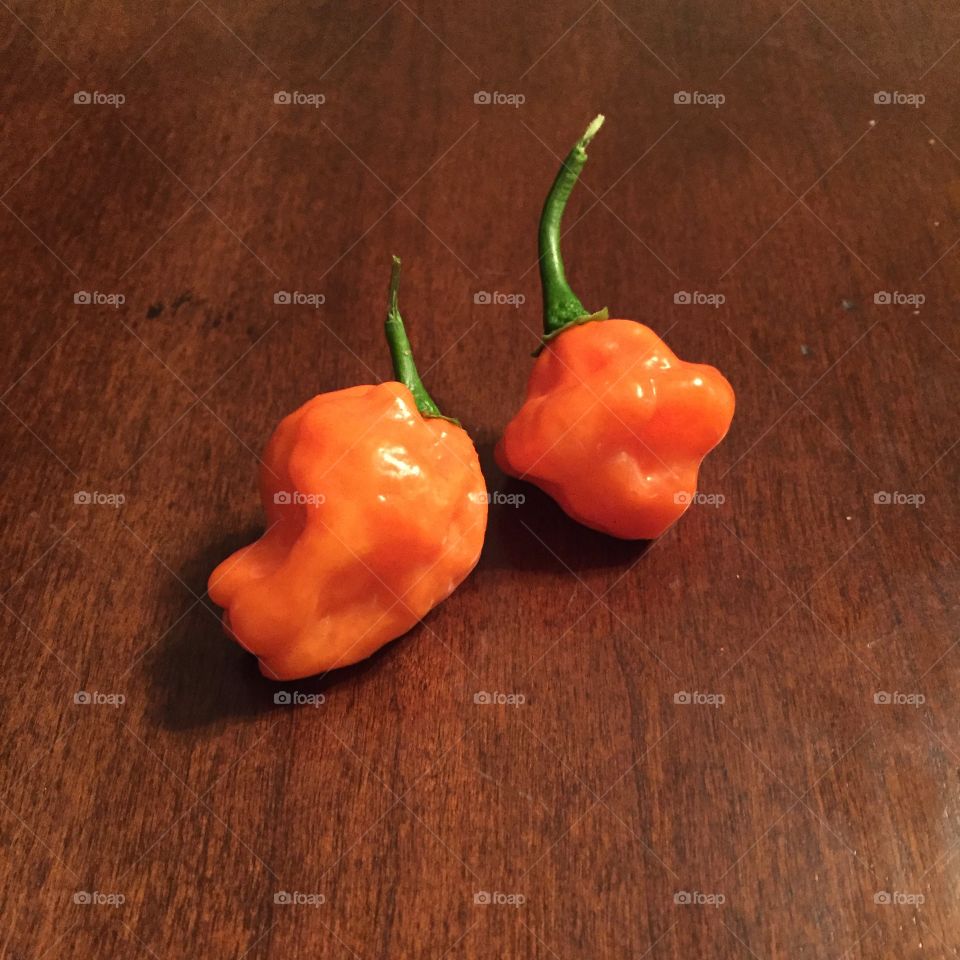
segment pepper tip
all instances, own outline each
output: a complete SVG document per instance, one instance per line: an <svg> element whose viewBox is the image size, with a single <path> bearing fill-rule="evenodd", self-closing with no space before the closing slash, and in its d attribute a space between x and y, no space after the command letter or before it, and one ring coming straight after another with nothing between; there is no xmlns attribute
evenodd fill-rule
<svg viewBox="0 0 960 960"><path fill-rule="evenodd" d="M398 292L401 266L401 260L395 253L392 258L391 276L389 290L389 302L390 308L388 312L388 322L391 318L391 314L397 311Z"/></svg>
<svg viewBox="0 0 960 960"><path fill-rule="evenodd" d="M593 138L605 122L605 115L599 113L589 125L581 139L581 145L586 146Z"/></svg>

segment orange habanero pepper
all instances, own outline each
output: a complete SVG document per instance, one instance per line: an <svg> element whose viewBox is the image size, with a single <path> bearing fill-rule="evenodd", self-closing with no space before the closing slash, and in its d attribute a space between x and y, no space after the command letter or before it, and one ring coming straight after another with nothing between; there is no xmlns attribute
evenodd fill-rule
<svg viewBox="0 0 960 960"><path fill-rule="evenodd" d="M703 458L727 433L734 411L734 393L729 383L714 367L681 361L649 327L631 320L609 319L607 309L589 315L567 283L560 251L560 224L565 205L586 161L586 147L605 119L598 115L565 159L545 202L539 228L540 267L544 305L544 334L522 407L508 425L494 452L499 466L510 475L530 481L552 496L571 517L587 526L624 539L655 539L684 513L696 490L698 469Z"/></svg>
<svg viewBox="0 0 960 960"><path fill-rule="evenodd" d="M409 630L466 578L479 560L487 518L485 483L472 441L456 421L442 416L419 379L397 303L400 261L394 257L386 331L398 381L359 386L318 395L281 421L267 446L260 472L260 494L268 523L263 537L224 560L209 577L209 595L225 609L223 620L227 634L259 658L260 672L274 680L298 678L356 663Z"/></svg>

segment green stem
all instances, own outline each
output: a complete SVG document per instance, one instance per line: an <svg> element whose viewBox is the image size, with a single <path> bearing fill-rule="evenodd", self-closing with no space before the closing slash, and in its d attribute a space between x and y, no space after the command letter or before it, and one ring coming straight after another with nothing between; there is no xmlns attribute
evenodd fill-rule
<svg viewBox="0 0 960 960"><path fill-rule="evenodd" d="M424 417L446 419L456 423L452 418L444 417L422 383L414 361L410 344L398 306L398 292L400 276L401 260L393 255L387 318L385 324L385 331L392 358L396 378L408 388L413 396L419 411Z"/></svg>
<svg viewBox="0 0 960 960"><path fill-rule="evenodd" d="M605 309L593 315L586 310L567 282L560 248L561 236L560 232L562 216L571 193L587 160L586 148L604 122L604 116L598 114L564 160L544 204L539 227L539 252L544 311L544 342L552 339L569 326L589 320L606 318Z"/></svg>

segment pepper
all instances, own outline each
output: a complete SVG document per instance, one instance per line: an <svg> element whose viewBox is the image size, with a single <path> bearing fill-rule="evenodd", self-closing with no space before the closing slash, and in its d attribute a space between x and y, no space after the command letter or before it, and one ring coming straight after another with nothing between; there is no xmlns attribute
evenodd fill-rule
<svg viewBox="0 0 960 960"><path fill-rule="evenodd" d="M540 269L544 307L544 333L521 408L508 425L494 452L498 464L507 474L532 482L553 497L571 517L587 526L624 539L655 539L682 515L694 498L699 467L705 455L726 435L734 413L734 393L729 383L714 367L681 361L652 329L634 320L609 319L607 310L589 313L567 283L560 248L560 226L565 205L586 161L586 148L605 119L598 115L566 157L546 199L539 226Z"/></svg>
<svg viewBox="0 0 960 960"><path fill-rule="evenodd" d="M224 560L209 577L209 596L224 609L225 632L258 658L261 672L272 679L294 679L356 663L408 631L465 579L479 560L487 519L487 496L478 458L470 438L456 421L442 416L419 377L398 307L400 261L394 256L385 329L398 381L353 387L317 395L281 421L266 448L259 476L260 494L268 525L262 537Z"/></svg>

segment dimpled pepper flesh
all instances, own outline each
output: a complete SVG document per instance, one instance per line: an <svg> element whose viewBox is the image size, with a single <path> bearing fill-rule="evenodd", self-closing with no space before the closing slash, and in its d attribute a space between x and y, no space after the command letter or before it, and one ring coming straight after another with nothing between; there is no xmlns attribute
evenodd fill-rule
<svg viewBox="0 0 960 960"><path fill-rule="evenodd" d="M454 591L479 561L487 520L487 493L475 447L459 424L441 414L419 378L397 303L401 261L394 257L385 330L398 380L319 394L281 421L270 440L261 463L259 488L267 522L263 537L224 560L209 577L209 596L223 608L226 633L258 658L261 672L271 679L296 679L356 663L406 632Z"/></svg>
<svg viewBox="0 0 960 960"><path fill-rule="evenodd" d="M607 319L571 326L547 344L531 371L524 404L508 425L496 449L496 461L506 473L532 482L551 495L571 517L592 528L625 539L653 539L661 534L686 511L696 490L698 469L704 456L726 435L734 412L734 393L728 382L714 367L681 361L649 327L631 320Z"/></svg>
<svg viewBox="0 0 960 960"><path fill-rule="evenodd" d="M638 321L608 318L607 309L589 313L567 283L560 246L562 213L587 159L586 147L604 123L603 114L596 117L565 158L547 196L540 219L539 247L544 316L544 333L522 407L508 425L495 451L497 462L506 473L530 481L552 496L571 517L590 527L624 539L655 539L680 517L694 499L701 460L727 433L734 411L734 393L728 381L713 367L681 361L655 332Z"/></svg>
<svg viewBox="0 0 960 960"><path fill-rule="evenodd" d="M276 680L303 677L358 662L407 631L455 590L477 563L483 542L487 511L484 481L472 442L460 427L444 419L422 417L408 388L397 382L360 386L316 396L282 421L269 442L260 471L260 492L268 524L263 537L226 559L210 576L210 597L225 609L224 624L229 634L259 659L261 673Z"/></svg>

